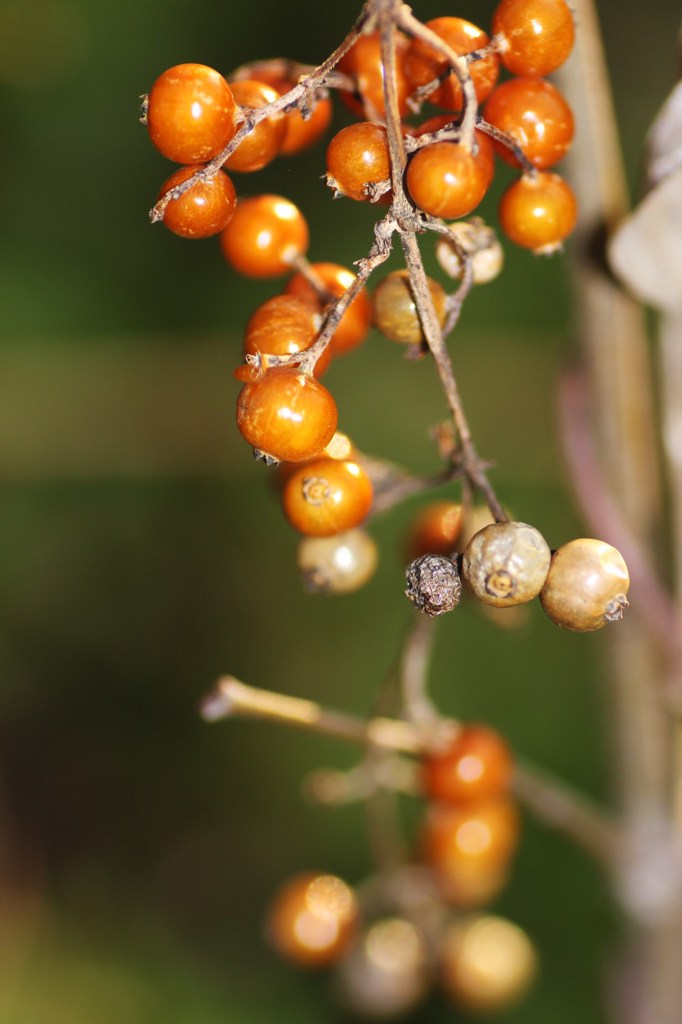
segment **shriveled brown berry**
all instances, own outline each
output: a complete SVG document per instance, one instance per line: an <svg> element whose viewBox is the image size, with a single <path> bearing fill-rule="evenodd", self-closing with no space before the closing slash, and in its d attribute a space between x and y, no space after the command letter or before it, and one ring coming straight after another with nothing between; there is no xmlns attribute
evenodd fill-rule
<svg viewBox="0 0 682 1024"><path fill-rule="evenodd" d="M384 336L395 342L412 345L424 342L422 327L410 283L409 274L405 269L391 273L378 284L372 295L373 316L375 325ZM431 278L426 278L439 323L443 326L446 316L446 293L440 284Z"/></svg>
<svg viewBox="0 0 682 1024"><path fill-rule="evenodd" d="M443 614L454 609L460 601L462 588L460 576L456 563L446 556L427 554L416 559L408 565L406 572L406 595L417 608L426 614L434 616Z"/></svg>
<svg viewBox="0 0 682 1024"><path fill-rule="evenodd" d="M487 604L502 607L524 603L538 595L544 585L550 565L551 553L548 545L537 529L524 523L515 522L493 523L482 529L472 538L464 552L462 564L462 574L476 597Z"/></svg>
<svg viewBox="0 0 682 1024"><path fill-rule="evenodd" d="M580 632L593 631L601 628L609 622L620 619L628 605L626 595L629 588L629 575L626 563L617 549L604 542L589 538L579 538L562 545L553 555L545 584L540 593L542 607L553 622L566 629Z"/></svg>

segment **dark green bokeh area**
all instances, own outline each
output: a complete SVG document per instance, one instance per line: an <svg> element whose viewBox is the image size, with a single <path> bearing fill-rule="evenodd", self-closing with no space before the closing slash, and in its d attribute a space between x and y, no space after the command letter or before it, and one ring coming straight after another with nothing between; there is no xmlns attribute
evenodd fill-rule
<svg viewBox="0 0 682 1024"><path fill-rule="evenodd" d="M287 54L313 63L332 50L356 14L355 4L194 1L0 0L0 104L2 111L0 290L0 869L0 1024L236 1024L339 1021L323 978L302 977L276 961L262 940L262 913L274 888L291 873L323 867L358 882L372 869L362 809L322 810L300 798L301 781L318 765L350 766L356 753L342 744L251 722L202 723L196 704L222 672L363 715L395 658L409 612L403 595L401 542L415 501L372 526L382 553L378 575L362 593L338 600L303 595L295 568L296 537L282 520L263 465L255 465L232 425L241 330L250 310L280 285L236 279L221 260L215 240L191 244L147 224L146 212L170 170L136 122L138 99L162 69L189 59L227 70L249 59ZM506 274L469 300L452 351L480 452L495 461L494 485L516 517L538 525L553 546L583 532L561 469L553 395L557 373L572 352L570 301L564 260L540 261L508 248ZM494 723L520 752L599 797L608 793L608 732L602 718L603 637L563 635L533 606L522 628L508 632L466 606L441 625L433 668L433 694L449 714ZM530 931L541 950L543 973L526 1003L497 1017L506 1024L597 1024L603 1017L601 989L618 934L604 885L586 856L529 821L512 881L496 906ZM361 351L331 367L327 380L338 399L341 423L363 449L423 472L436 468L428 431L444 408L430 363L406 363L397 347L373 334ZM643 19L634 4L608 0L602 9L633 191L641 138L672 80L675 16L665 0L652 0ZM311 258L351 264L371 243L371 210L345 201L331 202L322 183L323 148L238 182L245 192L278 191L300 203L311 223ZM486 26L494 4L466 1L455 12ZM436 999L417 1018L435 1024L461 1018ZM646 80L631 71L638 46L645 55ZM423 19L445 13L433 3L413 5Z"/></svg>

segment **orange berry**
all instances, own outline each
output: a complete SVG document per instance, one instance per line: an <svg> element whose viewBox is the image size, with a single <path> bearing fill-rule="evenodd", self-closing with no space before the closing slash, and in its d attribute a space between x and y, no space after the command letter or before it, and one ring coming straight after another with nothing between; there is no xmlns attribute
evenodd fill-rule
<svg viewBox="0 0 682 1024"><path fill-rule="evenodd" d="M455 804L466 805L504 795L509 789L513 768L513 760L507 743L497 732L487 726L471 724L459 729L444 749L427 753L423 758L422 785L425 794L431 799Z"/></svg>
<svg viewBox="0 0 682 1024"><path fill-rule="evenodd" d="M284 367L270 369L258 379L244 385L238 397L237 410L237 425L243 438L258 452L274 461L303 462L319 454L335 433L337 422L337 410L333 397L315 378L301 373L296 369Z"/></svg>
<svg viewBox="0 0 682 1024"><path fill-rule="evenodd" d="M274 159L281 150L286 132L285 118L281 112L276 112L257 123L253 129L239 144L223 165L232 171L249 172L260 170ZM247 79L232 82L231 88L235 100L241 107L258 108L275 101L280 96L276 90L264 82Z"/></svg>
<svg viewBox="0 0 682 1024"><path fill-rule="evenodd" d="M269 911L266 926L269 940L279 954L297 966L305 968L321 968L336 962L346 950L355 932L358 916L357 900L353 891L343 880L333 875L319 874L305 874L291 879L277 892Z"/></svg>
<svg viewBox="0 0 682 1024"><path fill-rule="evenodd" d="M182 237L199 239L209 237L220 232L226 227L234 213L236 206L236 193L232 182L228 175L219 170L215 176L205 181L199 181L177 198L169 202L164 213L163 223L172 232ZM180 184L202 169L203 164L179 168L162 185L157 201L175 186Z"/></svg>
<svg viewBox="0 0 682 1024"><path fill-rule="evenodd" d="M257 277L279 276L287 272L298 255L305 253L309 243L308 225L302 213L292 202L280 196L268 194L248 198L240 201L232 218L220 236L221 248L226 259L234 269L248 276Z"/></svg>
<svg viewBox="0 0 682 1024"><path fill-rule="evenodd" d="M411 525L407 545L407 556L409 561L426 554L448 555L455 551L457 539L461 529L463 510L461 503L443 501L430 504L421 510Z"/></svg>
<svg viewBox="0 0 682 1024"><path fill-rule="evenodd" d="M426 21L425 25L444 41L459 56L484 47L490 42L489 37L481 29L462 18L447 16ZM448 60L434 47L418 39L413 39L404 60L405 73L413 90L430 82L449 68ZM469 64L469 70L479 102L483 101L492 91L499 73L499 60L494 53ZM453 72L446 80L429 95L429 100L439 106L452 110L462 110L462 88Z"/></svg>
<svg viewBox="0 0 682 1024"><path fill-rule="evenodd" d="M362 120L385 120L384 79L384 69L381 53L380 32L361 34L338 64L338 70L354 78L358 96L351 94L344 90L338 90L342 101ZM396 32L394 36L396 63L396 85L399 113L404 116L408 109L407 100L411 91L411 86L405 75L403 67L404 58L409 47L409 39L402 33Z"/></svg>
<svg viewBox="0 0 682 1024"><path fill-rule="evenodd" d="M572 13L565 0L501 0L493 15L493 32L500 42L500 57L506 68L514 74L526 77L541 78L552 72L564 62L572 50L575 32Z"/></svg>
<svg viewBox="0 0 682 1024"><path fill-rule="evenodd" d="M284 514L291 525L300 532L309 536L328 537L357 527L365 520L371 508L373 497L372 484L365 470L355 462L330 459L316 459L307 463L290 476L282 490L282 503Z"/></svg>
<svg viewBox="0 0 682 1024"><path fill-rule="evenodd" d="M294 355L309 348L315 341L319 333L320 317L310 305L291 295L275 295L260 305L249 318L244 335L244 354ZM316 362L314 371L315 377L320 377L328 366L331 359L331 353L329 345Z"/></svg>
<svg viewBox="0 0 682 1024"><path fill-rule="evenodd" d="M371 300L363 287L344 312L331 341L331 348L334 356L345 354L359 345L365 338L371 325L372 313ZM311 269L321 280L326 290L334 298L340 297L354 281L356 276L352 271L338 264L326 262L311 263ZM285 292L296 296L322 310L325 306L319 294L302 273L298 272L292 276L285 287Z"/></svg>
<svg viewBox="0 0 682 1024"><path fill-rule="evenodd" d="M236 102L226 81L216 70L201 64L187 63L172 67L161 74L154 83L148 97L147 116L147 127L151 141L166 158L182 164L192 164L208 162L220 153L235 133Z"/></svg>
<svg viewBox="0 0 682 1024"><path fill-rule="evenodd" d="M343 195L358 201L369 201L372 194L372 187L390 178L390 161L386 128L371 122L363 121L348 126L337 133L332 139L327 149L326 161L328 186Z"/></svg>
<svg viewBox="0 0 682 1024"><path fill-rule="evenodd" d="M482 870L485 874L505 869L518 844L519 822L518 812L514 803L505 797L460 806L440 803L430 805L424 824L422 838L422 849L425 860L446 877L452 870L456 877L460 868Z"/></svg>
<svg viewBox="0 0 682 1024"><path fill-rule="evenodd" d="M417 207L430 215L453 220L465 216L477 207L485 195L490 181L488 167L470 150L457 142L438 142L423 147L414 153L407 166L406 183L410 197Z"/></svg>
<svg viewBox="0 0 682 1024"><path fill-rule="evenodd" d="M530 249L537 254L550 254L558 249L565 238L573 231L577 218L577 202L571 188L559 175L548 172L541 172L534 175L524 175L509 187L502 196L499 207L500 226L510 240L521 247Z"/></svg>
<svg viewBox="0 0 682 1024"><path fill-rule="evenodd" d="M546 169L558 163L568 152L573 137L574 123L571 108L562 95L551 83L540 79L524 79L518 78L505 81L493 92L484 109L484 117L486 121L501 131L512 137L529 161L539 169ZM509 164L520 166L511 149L501 143L496 143L497 152Z"/></svg>

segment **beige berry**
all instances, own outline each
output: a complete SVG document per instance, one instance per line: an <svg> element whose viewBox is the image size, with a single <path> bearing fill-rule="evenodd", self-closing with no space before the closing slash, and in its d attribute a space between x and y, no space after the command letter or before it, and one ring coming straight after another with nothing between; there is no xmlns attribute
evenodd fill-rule
<svg viewBox="0 0 682 1024"><path fill-rule="evenodd" d="M565 629L581 632L592 631L602 628L606 623L620 619L628 603L626 596L629 588L629 574L625 561L617 549L604 542L589 538L579 538L564 544L553 555L547 579L540 594L542 607L551 620Z"/></svg>
<svg viewBox="0 0 682 1024"><path fill-rule="evenodd" d="M354 529L328 537L305 537L299 545L297 558L305 589L314 593L334 594L349 593L360 589L375 574L378 558L377 546L371 536L362 529Z"/></svg>
<svg viewBox="0 0 682 1024"><path fill-rule="evenodd" d="M340 964L336 980L337 991L343 1004L356 1016L366 1019L385 1020L403 1016L413 1010L427 994L431 983L431 966L427 941L421 931L409 921L398 916L377 920L363 933Z"/></svg>
<svg viewBox="0 0 682 1024"><path fill-rule="evenodd" d="M389 274L379 283L372 296L372 304L374 324L384 336L395 342L414 345L425 341L421 323L411 287L408 270L400 270ZM431 278L426 279L440 327L444 326L446 315L446 293L440 284Z"/></svg>
<svg viewBox="0 0 682 1024"><path fill-rule="evenodd" d="M492 915L477 915L458 920L445 931L441 951L442 984L448 994L457 1004L475 1013L497 1012L516 1002L526 991L537 973L537 957L534 946L524 931L506 919Z"/></svg>
<svg viewBox="0 0 682 1024"><path fill-rule="evenodd" d="M440 237L435 248L436 259L445 273L453 279L461 279L464 272L464 261L462 257L470 257L473 283L478 284L488 283L498 276L503 266L504 256L502 247L493 229L476 219L471 222L461 221L450 225L450 231L456 243L446 236Z"/></svg>
<svg viewBox="0 0 682 1024"><path fill-rule="evenodd" d="M537 529L524 523L515 522L493 523L483 528L471 539L463 554L462 574L473 592L482 602L498 607L506 607L527 602L539 594L545 582L550 565L551 553L548 545Z"/></svg>

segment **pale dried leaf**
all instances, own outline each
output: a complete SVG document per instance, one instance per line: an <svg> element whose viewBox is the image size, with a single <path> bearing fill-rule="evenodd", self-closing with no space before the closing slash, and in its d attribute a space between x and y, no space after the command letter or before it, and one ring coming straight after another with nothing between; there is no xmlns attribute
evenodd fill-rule
<svg viewBox="0 0 682 1024"><path fill-rule="evenodd" d="M682 164L660 181L645 197L635 210L623 222L609 243L609 259L614 272L637 298L657 308L668 310L682 309Z"/></svg>
<svg viewBox="0 0 682 1024"><path fill-rule="evenodd" d="M647 158L646 171L648 188L653 186L682 165L682 80L674 88L655 118L647 138Z"/></svg>

